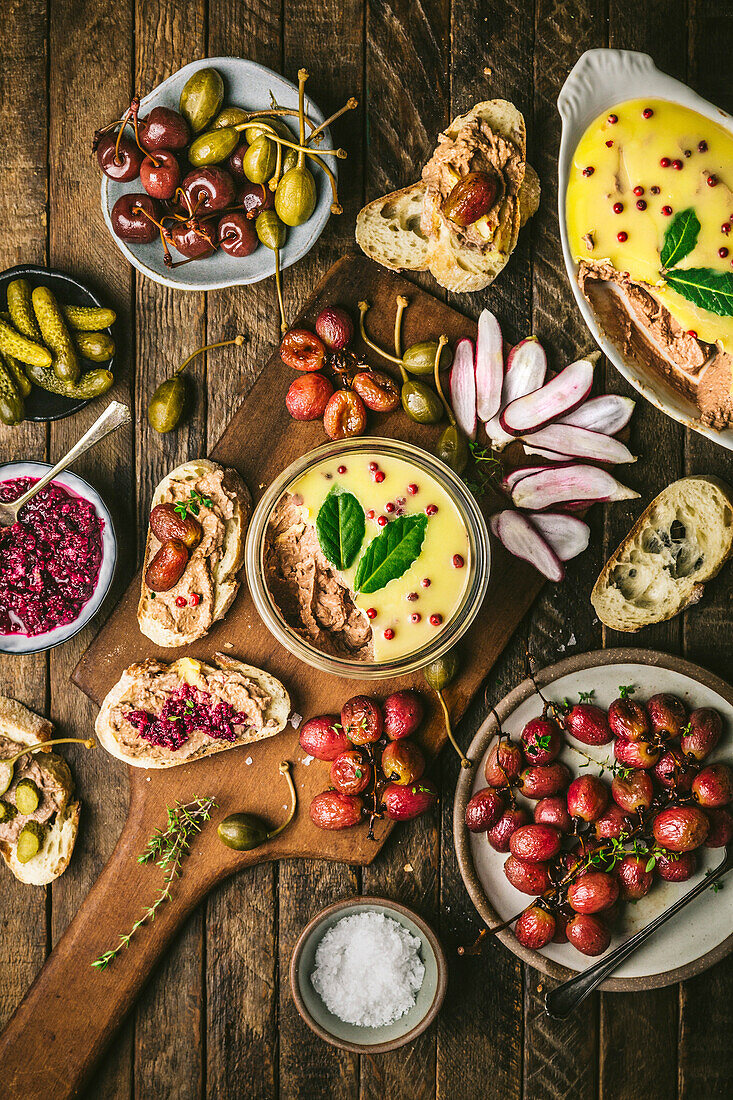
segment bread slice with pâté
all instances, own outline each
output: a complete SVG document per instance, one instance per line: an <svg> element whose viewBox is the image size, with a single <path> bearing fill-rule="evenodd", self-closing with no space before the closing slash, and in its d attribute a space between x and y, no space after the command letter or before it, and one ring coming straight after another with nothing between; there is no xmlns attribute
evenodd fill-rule
<svg viewBox="0 0 733 1100"><path fill-rule="evenodd" d="M733 553L733 489L716 477L697 475L680 479L669 486L652 501L604 567L592 591L591 602L602 622L613 629L634 633L646 626L670 619L702 598L705 583L715 577Z"/></svg>

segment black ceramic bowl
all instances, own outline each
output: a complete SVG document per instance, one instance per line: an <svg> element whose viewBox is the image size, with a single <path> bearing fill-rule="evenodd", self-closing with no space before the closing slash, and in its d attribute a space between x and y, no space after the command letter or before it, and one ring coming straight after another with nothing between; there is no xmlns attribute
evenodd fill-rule
<svg viewBox="0 0 733 1100"><path fill-rule="evenodd" d="M62 272L33 265L19 265L0 273L0 311L6 309L6 289L9 282L18 277L26 278L33 288L40 285L47 285L62 304L99 307L104 305L91 290L74 278ZM25 420L37 422L61 420L75 413L91 402L87 400L74 400L45 390L34 385L29 395L25 400ZM108 363L102 364L106 369L114 371L114 357ZM112 329L105 329L109 334Z"/></svg>

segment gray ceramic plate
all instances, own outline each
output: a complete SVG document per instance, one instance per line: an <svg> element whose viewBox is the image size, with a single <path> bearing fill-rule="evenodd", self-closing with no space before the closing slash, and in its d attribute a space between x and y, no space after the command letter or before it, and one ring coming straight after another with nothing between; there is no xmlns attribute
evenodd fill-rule
<svg viewBox="0 0 733 1100"><path fill-rule="evenodd" d="M579 693L594 690L593 702L606 707L617 697L620 684L635 686L635 697L642 701L658 691L679 694L690 710L704 705L719 709L724 721L724 736L709 760L730 759L733 754L733 688L717 677L683 659L653 651L631 648L597 651L572 657L538 672L536 680L548 700L578 699ZM690 978L724 957L733 947L733 887L729 883L718 893L706 892L664 927L616 970L600 988L607 991L629 991L661 987ZM522 910L531 900L510 886L502 870L507 857L492 850L484 834L470 834L464 824L465 805L475 791L485 786L484 761L497 733L496 720L490 715L474 737L468 755L477 766L459 776L454 806L454 837L461 875L478 912L490 928ZM624 906L622 920L612 942L614 947L654 919L702 878L705 871L720 864L725 850L702 848L699 872L687 883L675 884L656 880L649 894L638 903ZM507 948L540 971L563 981L591 963L568 944L550 944L539 953L521 946L510 929L497 934ZM540 713L542 705L531 680L524 681L496 706L503 730L516 739L527 721ZM560 756L574 775L579 773L582 758L568 746ZM612 746L582 747L596 761L613 760Z"/></svg>
<svg viewBox="0 0 733 1100"><path fill-rule="evenodd" d="M144 192L139 179L126 183L116 182L102 176L101 203L105 221L115 243L133 266L154 281L176 289L203 291L258 282L275 274L275 254L262 245L248 257L235 258L220 250L211 256L171 270L163 263L163 251L159 238L149 244L132 244L122 241L113 233L110 214L115 202L122 194ZM144 117L154 106L165 106L178 110L181 90L191 75L201 68L213 67L221 74L225 85L224 103L250 110L261 110L271 107L271 92L280 106L298 108L298 89L294 84L265 67L249 60L232 57L202 58L185 66L164 81L141 101L140 116ZM318 190L317 204L313 214L305 225L289 229L285 246L281 251L281 267L288 267L304 256L315 244L330 217L331 191L326 175L317 164L313 168ZM324 117L316 105L306 95L305 112L318 124ZM332 148L330 130L326 128L321 148ZM328 157L329 166L337 176L335 157ZM182 173L186 175L185 153L181 160Z"/></svg>
<svg viewBox="0 0 733 1100"><path fill-rule="evenodd" d="M324 1040L337 1047L357 1053L383 1053L399 1048L422 1034L436 1017L444 999L447 983L447 966L442 947L432 930L414 911L388 899L364 896L340 901L321 911L306 927L299 938L292 956L290 968L291 988L297 1009L310 1028ZM315 966L316 949L326 932L344 917L367 911L376 911L394 919L421 941L420 955L425 968L424 979L413 1008L394 1023L379 1028L365 1027L345 1023L329 1011L312 985L311 976Z"/></svg>

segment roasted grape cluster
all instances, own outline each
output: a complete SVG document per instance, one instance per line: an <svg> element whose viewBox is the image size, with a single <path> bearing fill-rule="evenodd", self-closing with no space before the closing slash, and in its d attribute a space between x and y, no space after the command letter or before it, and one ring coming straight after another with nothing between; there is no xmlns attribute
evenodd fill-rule
<svg viewBox="0 0 733 1100"><path fill-rule="evenodd" d="M310 808L310 819L320 828L332 830L352 827L369 817L371 834L374 820L385 816L392 821L406 820L419 816L436 802L438 793L434 784L423 775L427 763L419 746L410 739L420 726L424 713L423 701L415 691L403 690L389 695L382 703L366 695L355 696L345 703L340 715L328 714L312 718L301 727L299 738L301 747L310 757L330 763L330 787L313 797Z"/></svg>
<svg viewBox="0 0 733 1100"><path fill-rule="evenodd" d="M487 785L473 796L466 807L465 822L470 832L485 833L492 849L509 855L503 867L508 881L519 891L535 898L518 918L514 932L521 945L537 950L551 943L570 942L581 954L600 955L608 948L621 903L645 897L656 878L679 883L691 877L697 867L697 848L726 846L733 838L733 771L727 764L705 762L722 738L723 724L719 712L706 706L689 712L682 700L668 692L654 695L644 704L633 698L634 687L623 687L607 711L585 697L578 705L546 703L541 715L527 722L517 742L500 735L487 756L485 771ZM558 759L567 736L588 746L613 745L613 761L607 761L599 775L585 773L572 780L569 768ZM532 814L517 802L517 793L534 803ZM608 770L611 783L602 777Z"/></svg>

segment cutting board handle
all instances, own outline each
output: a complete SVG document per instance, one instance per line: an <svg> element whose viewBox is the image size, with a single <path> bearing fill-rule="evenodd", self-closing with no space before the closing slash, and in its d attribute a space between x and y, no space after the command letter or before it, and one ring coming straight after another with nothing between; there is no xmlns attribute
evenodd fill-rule
<svg viewBox="0 0 733 1100"><path fill-rule="evenodd" d="M143 800L132 798L128 819L113 854L73 920L0 1037L0 1079L3 1096L17 1100L43 1096L44 1100L68 1100L79 1095L81 1088L133 1004L154 965L186 918L214 884L215 876L208 873L206 863L194 843L170 899L158 909L155 920L145 924L105 970L94 969L91 962L116 945L120 934L127 933L161 891L161 870L155 866L137 862L151 832L150 817Z"/></svg>

